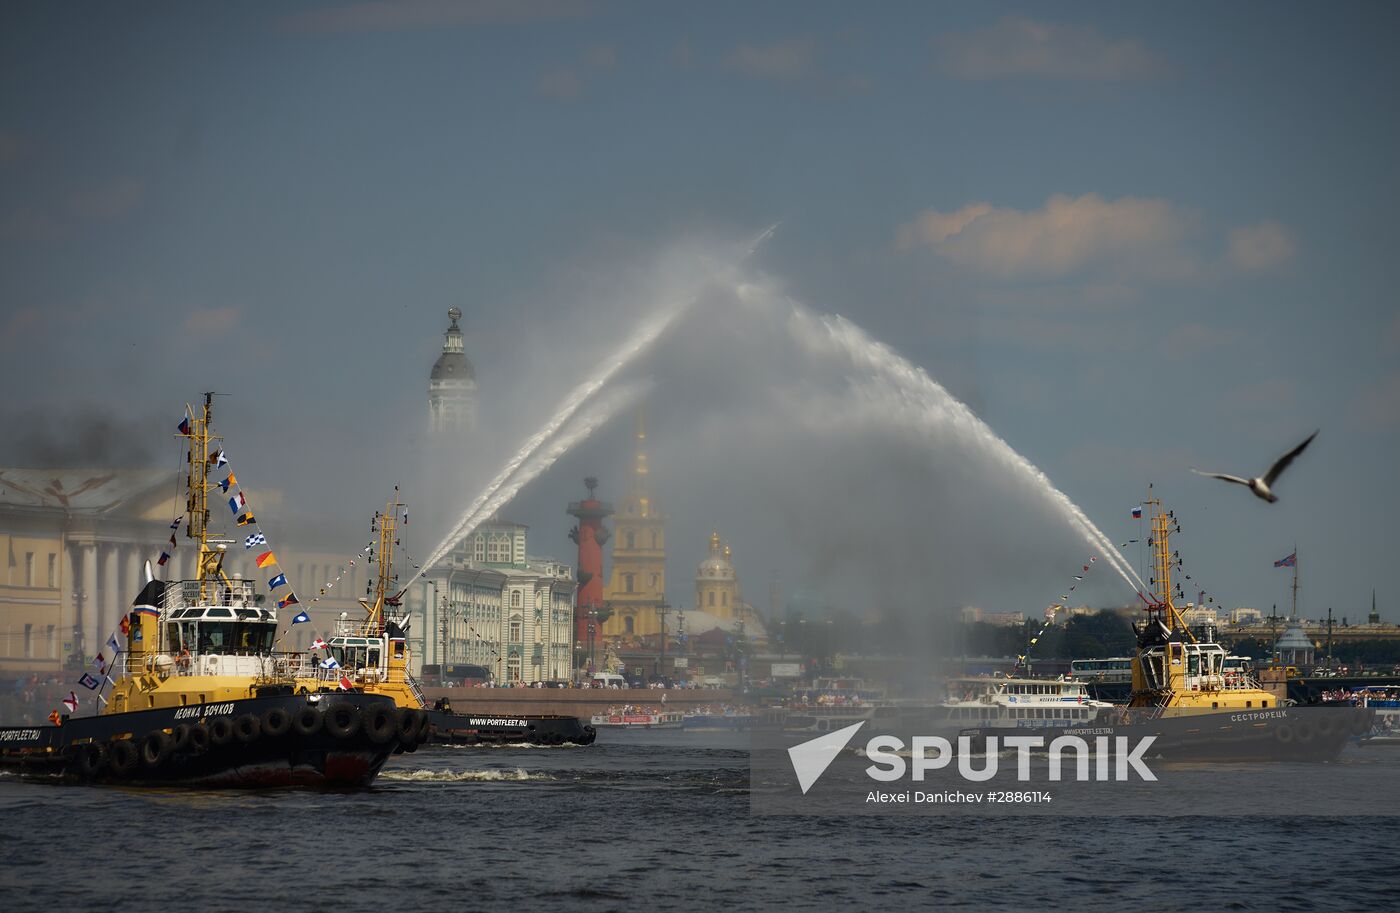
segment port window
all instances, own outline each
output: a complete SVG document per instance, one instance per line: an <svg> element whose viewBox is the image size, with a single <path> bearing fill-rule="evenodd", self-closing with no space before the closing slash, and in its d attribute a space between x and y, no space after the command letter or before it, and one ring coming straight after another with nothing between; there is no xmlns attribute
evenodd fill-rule
<svg viewBox="0 0 1400 913"><path fill-rule="evenodd" d="M1265 701L1261 701L1261 707L1268 708L1269 704L1267 700L1263 700Z"/></svg>
<svg viewBox="0 0 1400 913"><path fill-rule="evenodd" d="M1219 706L1218 702L1212 702L1212 708L1215 709Z"/></svg>
<svg viewBox="0 0 1400 913"><path fill-rule="evenodd" d="M1246 706L1247 708L1252 707L1252 701L1246 701Z"/></svg>

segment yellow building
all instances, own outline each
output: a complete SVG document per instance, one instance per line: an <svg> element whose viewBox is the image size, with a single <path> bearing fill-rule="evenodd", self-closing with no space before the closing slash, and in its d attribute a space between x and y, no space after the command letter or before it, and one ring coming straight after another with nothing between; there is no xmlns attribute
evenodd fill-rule
<svg viewBox="0 0 1400 913"><path fill-rule="evenodd" d="M604 603L614 613L602 624L601 635L606 636L659 634L661 627L659 608L665 601L665 519L650 489L644 417L639 416L637 427L637 452L631 483L615 514L611 574L604 592Z"/></svg>
<svg viewBox="0 0 1400 913"><path fill-rule="evenodd" d="M0 469L0 680L28 673L58 673L66 663L84 667L114 631L142 585L147 560L162 579L193 579L195 551L182 529L175 531L179 548L170 548L171 522L185 507L176 496L176 474L168 470ZM274 542L279 564L315 624L288 629L284 612L281 649L305 649L314 628L325 634L339 612L361 613L355 597L363 594L373 568L348 563L358 555L353 545L338 553L281 541ZM253 563L255 551L233 544L224 565L231 576L259 581L259 592L270 575ZM162 551L172 553L166 567L156 566ZM236 541L243 531L228 533Z"/></svg>
<svg viewBox="0 0 1400 913"><path fill-rule="evenodd" d="M720 618L735 618L741 605L736 574L731 558L731 549L723 543L718 533L714 531L709 539L709 556L699 565L695 579L696 591L695 608Z"/></svg>

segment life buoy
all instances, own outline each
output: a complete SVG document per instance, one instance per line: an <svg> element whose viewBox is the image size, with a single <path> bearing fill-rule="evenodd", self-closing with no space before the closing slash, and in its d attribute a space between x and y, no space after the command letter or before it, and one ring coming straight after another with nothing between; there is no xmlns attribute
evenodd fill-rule
<svg viewBox="0 0 1400 913"><path fill-rule="evenodd" d="M313 707L307 706L298 711L293 720L293 727L297 734L303 737L310 737L320 732L323 720L323 714Z"/></svg>
<svg viewBox="0 0 1400 913"><path fill-rule="evenodd" d="M112 741L108 750L109 765L113 773L119 776L126 776L135 770L140 759L137 748L130 740L122 739Z"/></svg>
<svg viewBox="0 0 1400 913"><path fill-rule="evenodd" d="M202 725L194 725L189 730L186 749L196 754L201 754L207 751L210 745L210 734L208 728Z"/></svg>
<svg viewBox="0 0 1400 913"><path fill-rule="evenodd" d="M231 720L226 717L218 717L208 725L208 729L210 741L213 746L221 747L230 744L234 737L234 728Z"/></svg>
<svg viewBox="0 0 1400 913"><path fill-rule="evenodd" d="M143 739L140 752L142 762L149 768L158 768L164 763L171 753L172 740L165 732L158 730L150 733Z"/></svg>
<svg viewBox="0 0 1400 913"><path fill-rule="evenodd" d="M245 713L234 721L233 728L234 734L238 741L247 744L256 740L262 734L261 725L258 718L251 713Z"/></svg>
<svg viewBox="0 0 1400 913"><path fill-rule="evenodd" d="M361 723L361 715L358 707L347 704L342 704L332 708L325 714L324 727L328 734L338 739L348 739L359 731Z"/></svg>
<svg viewBox="0 0 1400 913"><path fill-rule="evenodd" d="M262 714L260 722L262 733L271 738L279 738L291 731L293 723L291 715L285 710L279 707L273 707Z"/></svg>
<svg viewBox="0 0 1400 913"><path fill-rule="evenodd" d="M387 706L379 705L370 710L364 715L363 724L364 732L371 742L378 744L386 743L395 736L397 729L397 722L394 711Z"/></svg>
<svg viewBox="0 0 1400 913"><path fill-rule="evenodd" d="M107 762L107 753L102 743L90 742L79 747L75 761L76 769L79 775L85 779L91 779L97 776L103 769Z"/></svg>

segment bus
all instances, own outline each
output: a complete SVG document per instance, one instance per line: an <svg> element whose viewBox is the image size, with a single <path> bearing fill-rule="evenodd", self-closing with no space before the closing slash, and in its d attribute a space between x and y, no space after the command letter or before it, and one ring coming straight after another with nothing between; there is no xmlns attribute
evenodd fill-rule
<svg viewBox="0 0 1400 913"><path fill-rule="evenodd" d="M451 663L447 664L425 664L422 668L422 677L425 684L436 686L470 686L484 684L492 680L492 673L485 666L461 663Z"/></svg>

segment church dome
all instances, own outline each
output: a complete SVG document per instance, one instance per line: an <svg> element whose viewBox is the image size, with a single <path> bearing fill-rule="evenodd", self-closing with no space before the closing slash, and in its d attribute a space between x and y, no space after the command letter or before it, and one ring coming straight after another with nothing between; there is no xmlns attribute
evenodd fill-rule
<svg viewBox="0 0 1400 913"><path fill-rule="evenodd" d="M710 539L709 555L699 566L697 572L697 578L720 579L733 579L735 572L729 557L729 548L722 546L718 533L713 533Z"/></svg>
<svg viewBox="0 0 1400 913"><path fill-rule="evenodd" d="M469 380L474 379L474 367L464 353L458 352L444 352L439 356L432 369L430 379L435 381L442 380L464 379Z"/></svg>
<svg viewBox="0 0 1400 913"><path fill-rule="evenodd" d="M445 334L445 341L442 353L433 366L430 377L431 381L474 380L474 367L463 351L462 335L458 322L461 317L461 310L453 306L449 311L450 325Z"/></svg>

